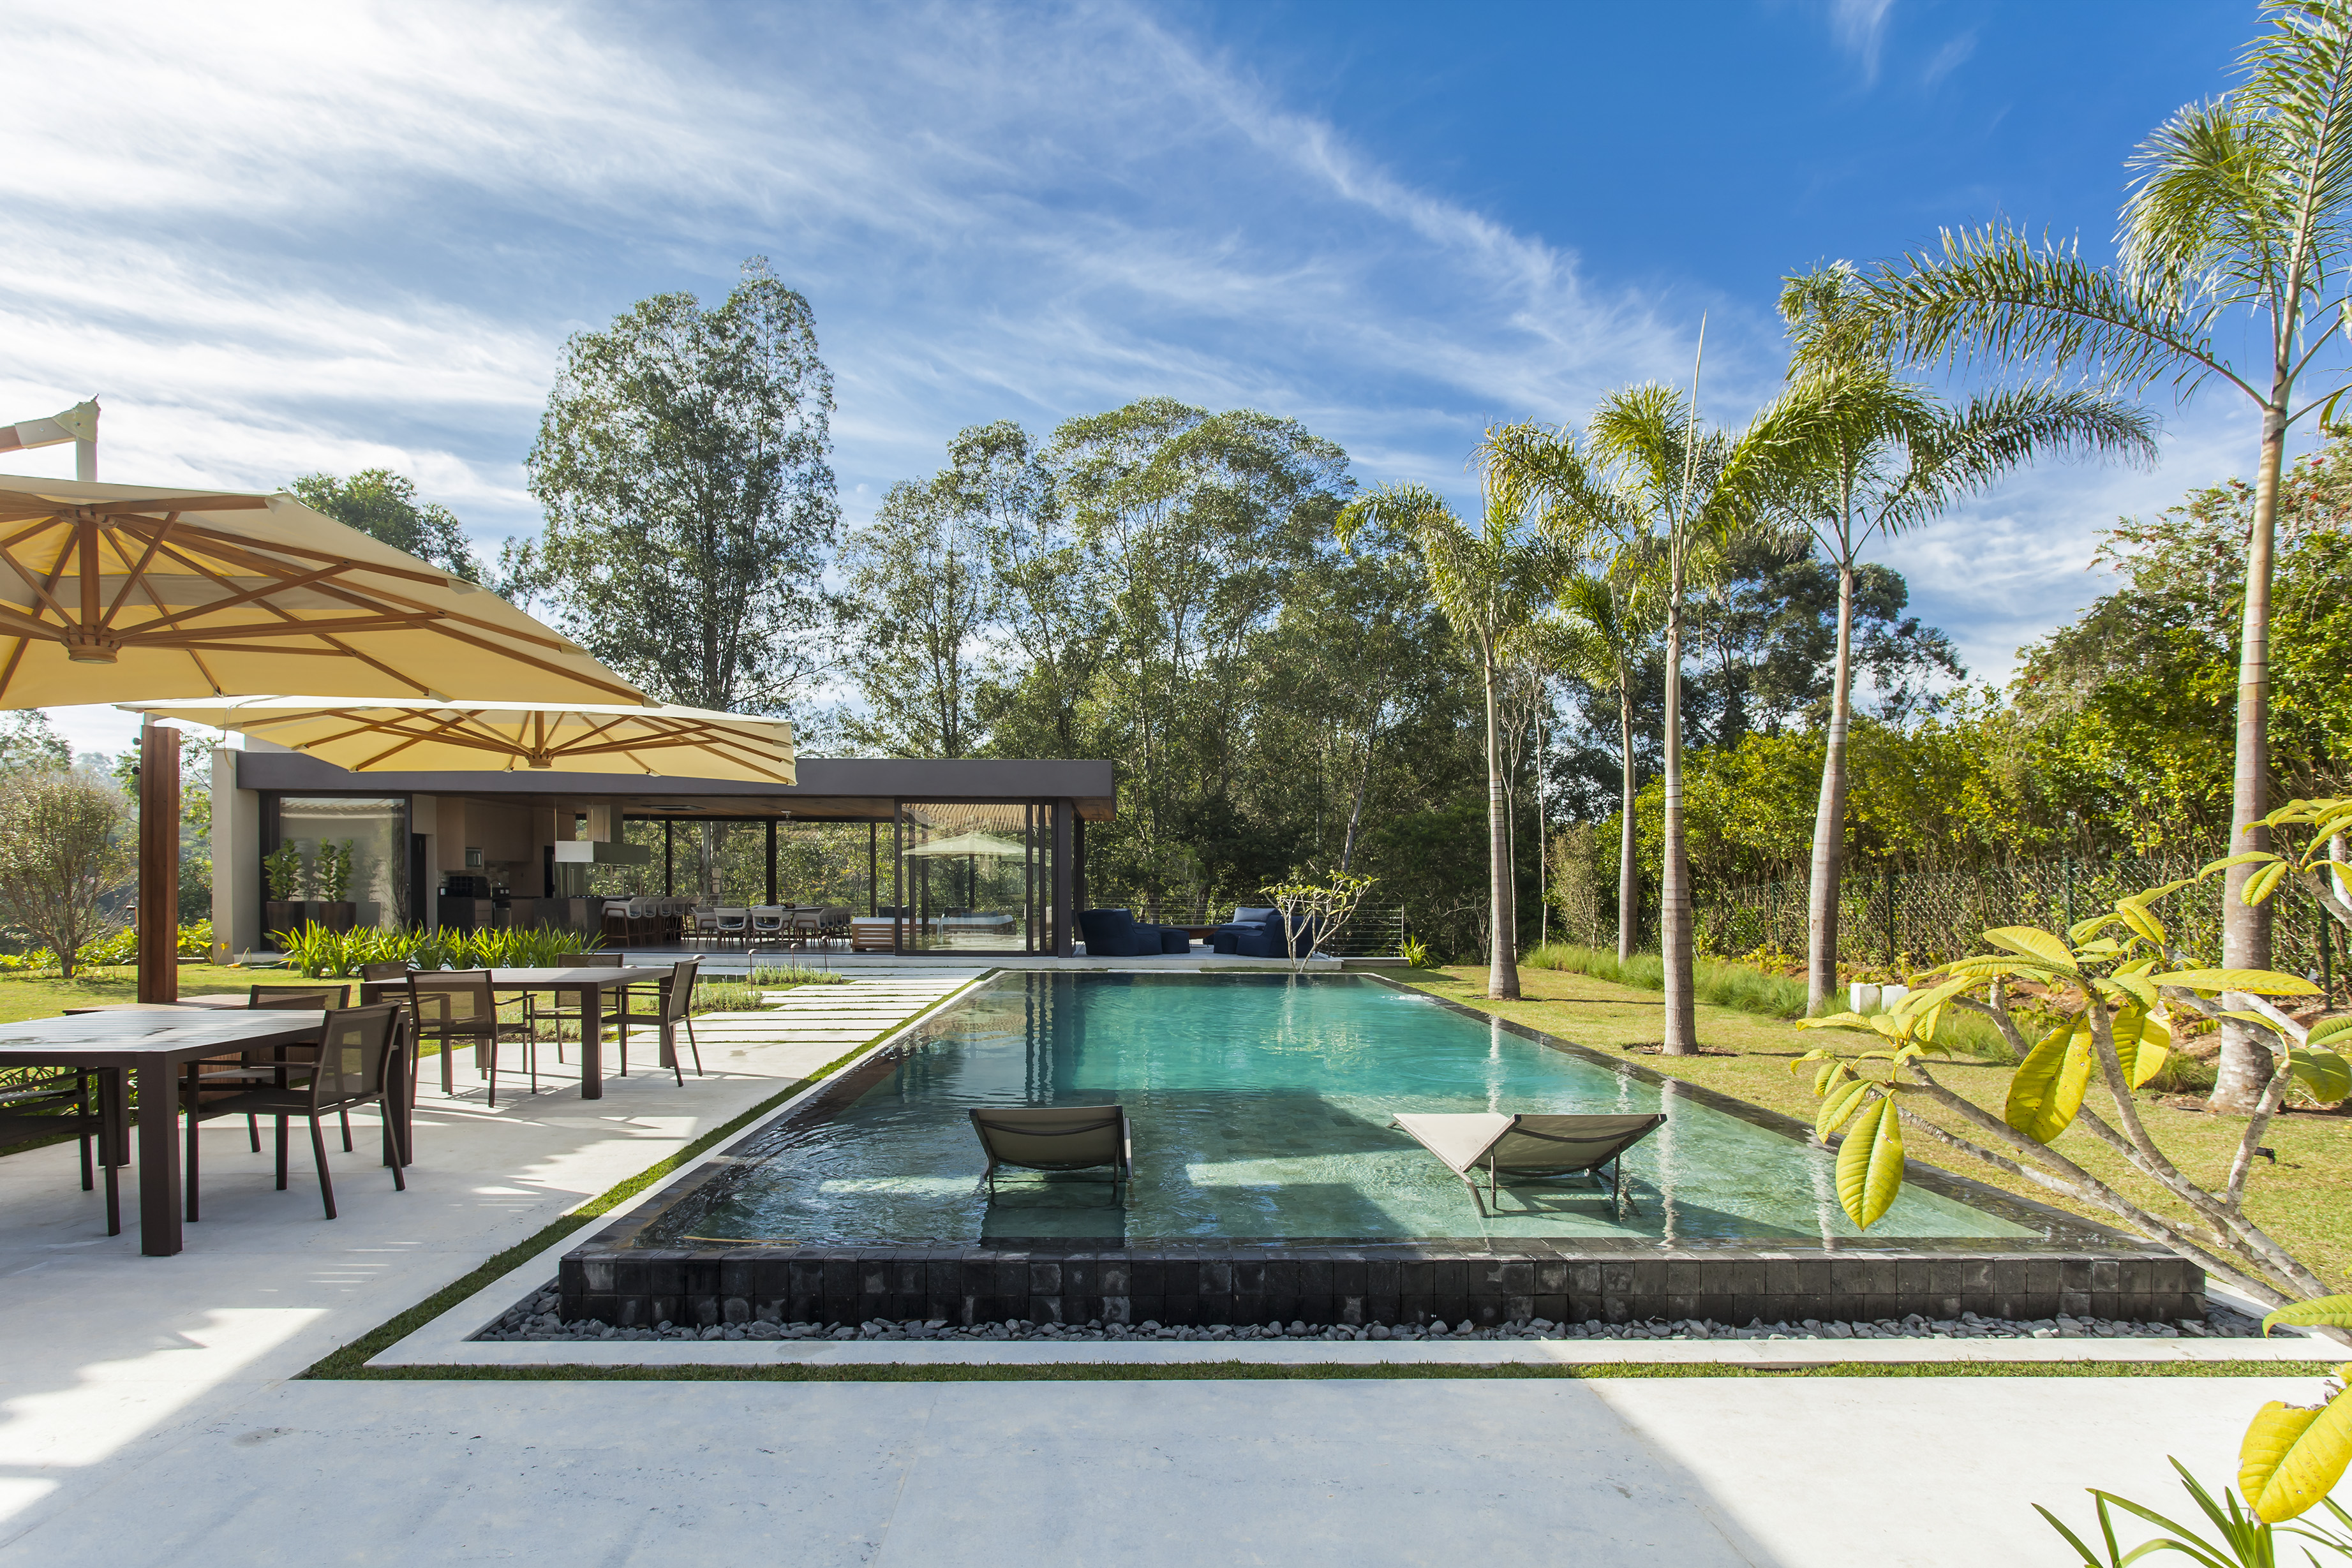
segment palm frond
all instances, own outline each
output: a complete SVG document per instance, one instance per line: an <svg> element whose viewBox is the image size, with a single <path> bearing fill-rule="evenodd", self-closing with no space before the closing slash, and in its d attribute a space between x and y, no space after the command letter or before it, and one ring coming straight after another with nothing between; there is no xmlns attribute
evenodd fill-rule
<svg viewBox="0 0 2352 1568"><path fill-rule="evenodd" d="M2094 380L2135 388L2169 375L2183 392L2217 375L2260 402L2265 397L2224 361L2210 330L2218 308L2207 299L2190 303L2143 287L2115 271L2090 266L2072 247L2041 244L2004 225L1944 232L1939 252L1908 255L1865 276L1861 311L1880 340L1905 358L1970 365L1988 360L2003 368L2042 366L2081 369Z"/></svg>

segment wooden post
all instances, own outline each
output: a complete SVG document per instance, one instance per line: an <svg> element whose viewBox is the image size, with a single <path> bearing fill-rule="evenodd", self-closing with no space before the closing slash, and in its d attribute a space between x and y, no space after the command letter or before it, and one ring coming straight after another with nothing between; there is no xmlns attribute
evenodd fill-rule
<svg viewBox="0 0 2352 1568"><path fill-rule="evenodd" d="M140 743L137 995L141 1002L177 1001L178 882L180 819L181 730L152 723L142 723Z"/></svg>
<svg viewBox="0 0 2352 1568"><path fill-rule="evenodd" d="M775 818L769 818L765 824L765 904L770 906L777 905L778 860L778 825Z"/></svg>

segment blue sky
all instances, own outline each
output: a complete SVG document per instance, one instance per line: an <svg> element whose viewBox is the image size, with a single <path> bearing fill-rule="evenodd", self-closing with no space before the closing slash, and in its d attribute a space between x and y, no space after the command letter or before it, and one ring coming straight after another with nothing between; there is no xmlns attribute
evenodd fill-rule
<svg viewBox="0 0 2352 1568"><path fill-rule="evenodd" d="M0 420L37 417L94 392L104 402L103 477L275 488L302 472L392 465L456 510L485 545L536 527L521 466L563 338L660 290L722 294L744 256L761 252L811 298L839 393L835 460L845 513L860 519L890 481L929 472L957 427L1004 416L1038 427L1151 393L1290 414L1347 446L1360 479L1420 478L1467 497L1463 459L1483 423L1520 416L1573 423L1609 387L1687 372L1700 315L1708 317L1707 408L1736 418L1769 395L1780 373L1778 280L1822 258L1880 256L2000 214L2107 250L2131 145L2181 102L2220 89L2255 19L2252 5L1719 0L1696 5L1283 5L458 6L411 2L392 7L88 6L17 14L0 74L13 108L0 197ZM2084 569L2098 528L2248 465L2252 423L2211 392L2183 410L2165 401L2166 460L2155 474L2058 465L2030 474L1885 552L1980 676L2003 676L2013 650L2099 591ZM81 746L122 744L120 718L75 710L68 726ZM15 472L69 474L70 447L13 457Z"/></svg>

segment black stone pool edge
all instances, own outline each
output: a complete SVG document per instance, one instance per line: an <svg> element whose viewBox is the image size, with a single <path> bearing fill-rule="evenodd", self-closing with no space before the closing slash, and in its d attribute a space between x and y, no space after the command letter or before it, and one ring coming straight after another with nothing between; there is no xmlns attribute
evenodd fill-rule
<svg viewBox="0 0 2352 1568"><path fill-rule="evenodd" d="M560 1316L632 1327L770 1321L855 1323L870 1320L1196 1324L1267 1322L1425 1324L1433 1322L1711 1320L1723 1322L1980 1315L2018 1320L2068 1314L2150 1322L2203 1316L2203 1272L2165 1249L1969 1179L1912 1162L1906 1180L2040 1232L2038 1238L1755 1245L1468 1238L1396 1242L1333 1241L1114 1246L1082 1239L964 1245L636 1244L644 1230L738 1168L724 1154L599 1229L559 1262ZM1377 976L1364 977L1514 1034L1801 1141L1811 1134L1804 1123ZM925 1040L1001 974L737 1142L749 1145L783 1121L826 1115L828 1104L849 1104L904 1051Z"/></svg>

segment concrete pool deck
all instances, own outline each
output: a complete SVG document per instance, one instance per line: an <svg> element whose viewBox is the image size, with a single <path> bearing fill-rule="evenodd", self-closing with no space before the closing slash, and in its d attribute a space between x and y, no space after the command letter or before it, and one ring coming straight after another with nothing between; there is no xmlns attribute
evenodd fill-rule
<svg viewBox="0 0 2352 1568"><path fill-rule="evenodd" d="M397 1195L366 1155L331 1153L343 1218L325 1223L299 1162L282 1195L236 1128L206 1127L206 1217L178 1258L140 1258L134 1235L104 1239L66 1145L0 1158L0 1295L16 1333L0 1375L0 1565L156 1565L471 1561L650 1565L756 1552L798 1563L1337 1563L1448 1562L1474 1550L1702 1564L2063 1564L2067 1556L2029 1505L2042 1501L2080 1527L2089 1484L2171 1507L2180 1497L2162 1459L2175 1452L2216 1484L2234 1473L2237 1436L2263 1399L2311 1400L2313 1376L1623 1380L825 1384L301 1379L301 1372L558 1217L769 1098L810 1067L814 1043L705 1039L706 1080L638 1071L587 1103L568 1087L499 1106L425 1096L410 1192ZM1857 1452L1856 1432L1903 1434L1910 1478L1891 1502L1884 1454ZM687 1350L707 1369L760 1344L628 1344L639 1367ZM1686 1348L1787 1361L1796 1346L1751 1342ZM2121 1343L2065 1341L2036 1351L2111 1360ZM808 1346L831 1361L936 1346ZM485 1344L519 1371L538 1353L580 1346ZM474 1298L510 1305L533 1261ZM1551 1346L1346 1346L1349 1350L1517 1352ZM1164 1364L1239 1347L1148 1346ZM1686 1347L1648 1343L1640 1360L1678 1361ZM2215 1346L2154 1342L2165 1359ZM1140 1347L1003 1346L1013 1354ZM1343 1346L1257 1346L1283 1356Z"/></svg>

